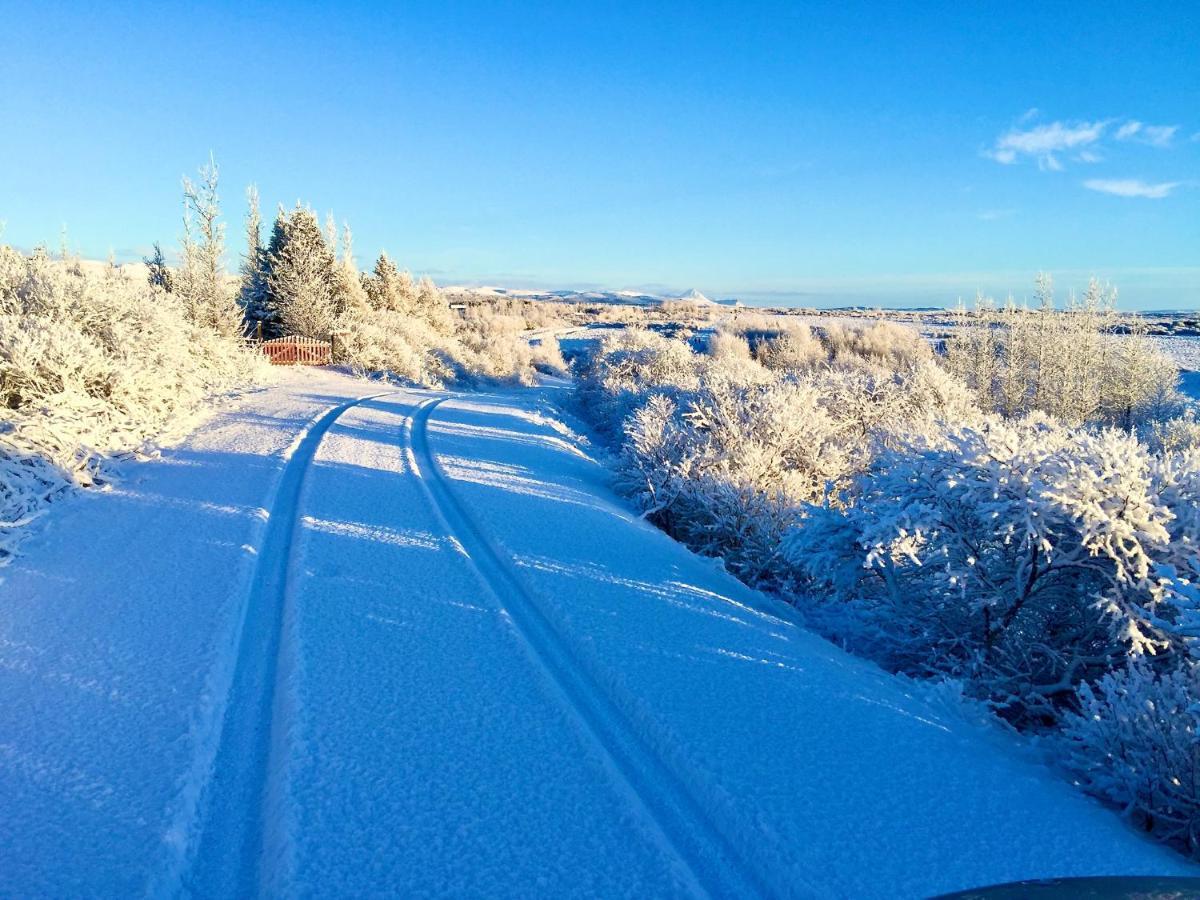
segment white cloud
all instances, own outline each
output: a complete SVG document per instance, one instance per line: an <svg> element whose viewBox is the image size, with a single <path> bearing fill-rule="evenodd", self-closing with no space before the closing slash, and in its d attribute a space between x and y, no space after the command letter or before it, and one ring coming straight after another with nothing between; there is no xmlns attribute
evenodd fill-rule
<svg viewBox="0 0 1200 900"><path fill-rule="evenodd" d="M1034 159L1041 171L1062 171L1064 155L1076 163L1099 163L1105 158L1099 151L1105 138L1163 148L1171 146L1181 127L1177 125L1151 125L1135 119L1125 120L1113 129L1114 120L1078 121L1057 121L1026 127L1040 114L1035 107L1023 114L1009 131L998 137L993 147L984 151L984 155L1003 165L1012 165L1024 159ZM1200 133L1187 138L1192 141L1200 140Z"/></svg>
<svg viewBox="0 0 1200 900"><path fill-rule="evenodd" d="M1141 130L1143 124L1138 121L1134 120L1122 125L1116 132L1116 138L1119 140L1126 140L1131 138Z"/></svg>
<svg viewBox="0 0 1200 900"><path fill-rule="evenodd" d="M1090 179L1083 183L1084 187L1091 190L1123 197L1159 199L1169 196L1171 192L1181 184L1180 182L1165 182L1152 184L1136 179Z"/></svg>
<svg viewBox="0 0 1200 900"><path fill-rule="evenodd" d="M1137 120L1130 120L1119 127L1115 134L1116 139L1125 141L1131 140L1157 147L1168 147L1180 126L1163 126L1147 125Z"/></svg>
<svg viewBox="0 0 1200 900"><path fill-rule="evenodd" d="M980 211L977 215L977 218L983 221L994 221L1005 218L1011 217L1017 213L1017 209L992 209Z"/></svg>
<svg viewBox="0 0 1200 900"><path fill-rule="evenodd" d="M1013 129L1000 137L988 155L999 163L1012 164L1020 157L1024 156L1036 158L1041 167L1057 171L1061 169L1061 165L1053 154L1071 149L1081 149L1098 141L1103 134L1106 126L1106 122L1087 122L1067 123L1058 121L1023 130Z"/></svg>

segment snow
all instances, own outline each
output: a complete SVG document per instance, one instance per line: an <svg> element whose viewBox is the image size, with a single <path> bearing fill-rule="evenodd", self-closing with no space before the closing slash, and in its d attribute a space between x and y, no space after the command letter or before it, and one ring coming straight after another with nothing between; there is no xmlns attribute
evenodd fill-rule
<svg viewBox="0 0 1200 900"><path fill-rule="evenodd" d="M299 369L221 413L161 460L121 464L117 488L65 501L34 530L0 586L0 894L11 895L288 894L915 896L1031 877L1109 874L1195 874L1194 867L1134 832L998 731L976 724L957 707L840 651L804 630L794 616L636 518L609 488L607 474L554 411L557 387L465 394L393 389L329 372Z"/></svg>

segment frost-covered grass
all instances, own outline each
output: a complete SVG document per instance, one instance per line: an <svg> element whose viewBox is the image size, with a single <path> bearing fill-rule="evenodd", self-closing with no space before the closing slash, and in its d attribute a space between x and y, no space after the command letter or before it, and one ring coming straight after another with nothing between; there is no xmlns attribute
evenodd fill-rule
<svg viewBox="0 0 1200 900"><path fill-rule="evenodd" d="M577 397L584 413L618 452L619 481L650 519L700 552L719 558L741 579L785 596L822 632L895 672L956 680L1014 726L1048 733L1081 785L1119 805L1138 824L1191 852L1200 851L1200 785L1193 776L1200 745L1188 717L1200 701L1196 640L1200 637L1200 430L1171 392L1172 368L1149 342L1113 335L1104 316L1057 321L1049 314L1012 314L1011 321L986 324L987 334L962 330L948 357L966 378L953 375L915 332L890 324L809 326L773 319L719 328L702 354L685 342L635 330L608 336L581 368ZM1134 708L1158 724L1155 728L1128 725ZM1064 354L1063 339L1080 343ZM1076 371L1091 358L1095 371Z"/></svg>
<svg viewBox="0 0 1200 900"><path fill-rule="evenodd" d="M74 488L106 481L108 460L187 431L210 397L264 377L267 368L259 355L247 350L241 340L190 320L182 299L114 270L97 272L49 258L40 252L29 257L0 245L0 395L5 410L0 425L0 565L10 558L23 527L45 511L47 504Z"/></svg>

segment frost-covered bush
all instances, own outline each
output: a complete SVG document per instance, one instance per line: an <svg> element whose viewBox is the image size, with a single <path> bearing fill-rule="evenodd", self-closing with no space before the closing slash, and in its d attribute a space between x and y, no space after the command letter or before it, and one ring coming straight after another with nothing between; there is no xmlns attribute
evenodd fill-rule
<svg viewBox="0 0 1200 900"><path fill-rule="evenodd" d="M1193 855L1200 854L1200 665L1190 660L1180 660L1176 666L1156 667L1143 660L1106 674L1094 684L1081 684L1078 695L1079 711L1068 714L1063 727L1069 766L1087 789L1115 805L1137 824Z"/></svg>
<svg viewBox="0 0 1200 900"><path fill-rule="evenodd" d="M913 329L890 322L879 322L866 325L849 325L831 321L815 331L803 323L791 322L785 319L758 316L740 319L736 326L740 332L747 335L753 347L755 357L767 368L781 372L811 372L818 369L845 369L866 371L885 376L927 365L932 359L932 351L925 339Z"/></svg>
<svg viewBox="0 0 1200 900"><path fill-rule="evenodd" d="M1146 442L1154 450L1161 453L1181 452L1190 449L1200 449L1200 423L1196 419L1194 410L1185 410L1181 415L1163 420L1152 421L1143 429Z"/></svg>
<svg viewBox="0 0 1200 900"><path fill-rule="evenodd" d="M797 324L775 337L769 338L759 343L755 348L755 356L762 365L773 371L785 372L792 371L810 371L828 362L828 354L824 346L805 324Z"/></svg>
<svg viewBox="0 0 1200 900"><path fill-rule="evenodd" d="M16 528L40 513L46 503L75 485L87 485L104 479L106 458L136 450L147 441L184 430L207 397L265 376L265 363L228 332L194 322L188 300L112 269L97 273L51 260L42 252L29 257L0 246L0 396L5 409L0 428L0 559L10 555Z"/></svg>
<svg viewBox="0 0 1200 900"><path fill-rule="evenodd" d="M557 340L552 334L529 335L529 320L522 314L525 308L516 304L496 305L487 304L471 307L455 332L464 349L463 367L468 375L532 384L538 371L563 375L568 369Z"/></svg>
<svg viewBox="0 0 1200 900"><path fill-rule="evenodd" d="M1074 430L1037 417L1014 424L997 419L883 451L857 482L847 509L820 508L786 540L786 556L808 579L812 592L849 604L842 628L848 640L895 669L916 674L942 673L965 679L1015 721L1052 721L1082 680L1096 677L1129 655L1180 653L1200 633L1196 590L1200 453L1156 457L1135 439L1121 432Z"/></svg>
<svg viewBox="0 0 1200 900"><path fill-rule="evenodd" d="M848 366L872 366L891 372L909 369L931 360L932 349L917 331L905 326L888 322L880 322L865 326L849 326L832 322L821 330L820 339L833 363Z"/></svg>
<svg viewBox="0 0 1200 900"><path fill-rule="evenodd" d="M719 329L703 354L694 353L686 342L635 330L607 337L579 374L578 396L586 414L614 443L622 436L620 459L621 486L638 500L648 517L697 550L724 558L731 569L749 582L779 586L789 579L779 559L780 538L803 517L806 506L829 497L835 505L854 474L864 469L878 448L892 444L908 429L925 428L942 418L974 416L967 391L928 360L899 371L824 366L812 371L789 367L773 370L752 358L747 340L736 329Z"/></svg>
<svg viewBox="0 0 1200 900"><path fill-rule="evenodd" d="M725 329L718 329L711 337L708 343L707 350L708 355L715 359L727 359L748 360L752 358L750 345L744 336Z"/></svg>
<svg viewBox="0 0 1200 900"><path fill-rule="evenodd" d="M643 329L628 329L605 336L578 375L577 392L586 416L602 434L614 437L619 434L623 421L654 394L675 396L679 393L698 389L700 385L700 364L695 353L685 341L670 339Z"/></svg>
<svg viewBox="0 0 1200 900"><path fill-rule="evenodd" d="M478 309L461 321L451 310L447 299L428 278L415 283L407 272L399 270L385 254L380 256L371 275L362 280L367 303L348 305L337 321L338 361L364 372L387 372L398 379L427 386L441 386L452 381L467 382L477 379L533 384L538 369L563 373L566 368L554 336L541 336L533 347L522 317Z"/></svg>
<svg viewBox="0 0 1200 900"><path fill-rule="evenodd" d="M848 470L848 452L837 421L824 409L815 386L791 382L741 385L715 379L691 395L684 405L660 393L630 417L622 457L622 478L650 518L699 552L724 557L729 567L750 582L761 582L779 569L777 555L781 537L805 504L816 500L835 486Z"/></svg>
<svg viewBox="0 0 1200 900"><path fill-rule="evenodd" d="M435 331L424 321L386 309L367 312L351 311L338 321L337 360L363 374L380 372L389 373L399 380L430 387L440 387L453 380L455 375L455 344L450 338Z"/></svg>

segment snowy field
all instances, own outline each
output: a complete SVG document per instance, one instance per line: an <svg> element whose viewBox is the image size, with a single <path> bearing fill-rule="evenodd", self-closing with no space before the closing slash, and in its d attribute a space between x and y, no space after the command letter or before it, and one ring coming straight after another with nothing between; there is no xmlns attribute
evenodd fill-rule
<svg viewBox="0 0 1200 900"><path fill-rule="evenodd" d="M4 573L0 654L0 890L4 896L155 895L753 896L912 897L1023 878L1102 874L1196 874L1196 867L1126 827L1114 813L1079 793L1008 735L971 719L955 699L888 675L804 631L791 614L636 518L610 490L606 473L554 411L558 382L532 391L457 393L400 390L311 369L238 401L161 459L123 465L115 489L83 493L55 509Z"/></svg>

